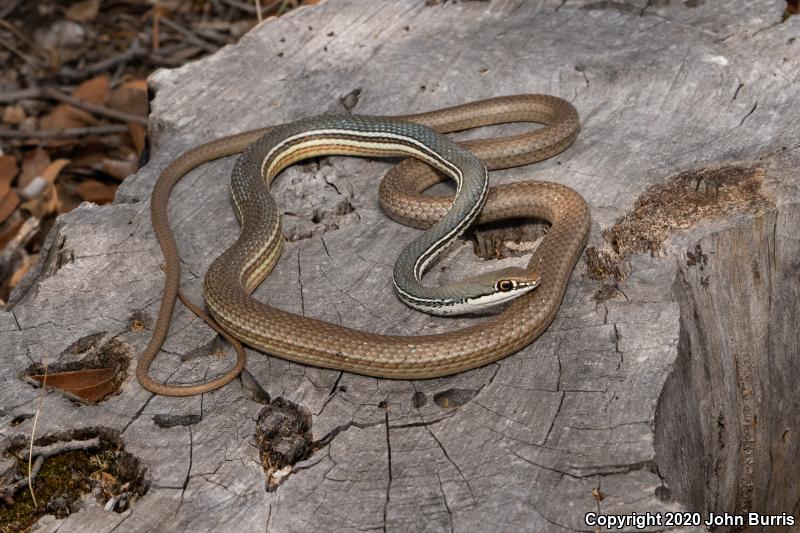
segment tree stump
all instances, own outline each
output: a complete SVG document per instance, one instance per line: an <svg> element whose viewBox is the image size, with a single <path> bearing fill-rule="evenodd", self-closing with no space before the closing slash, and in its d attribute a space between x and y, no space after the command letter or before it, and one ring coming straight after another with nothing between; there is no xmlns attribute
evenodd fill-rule
<svg viewBox="0 0 800 533"><path fill-rule="evenodd" d="M692 519L669 526L669 512L799 514L799 461L800 295L800 107L796 104L800 59L800 19L781 20L785 4L779 0L593 1L584 0L453 2L330 0L263 23L239 42L206 59L151 76L150 162L122 185L113 206L86 205L58 219L37 265L12 296L11 307L0 315L2 437L29 437L40 391L22 379L36 363L59 369L111 349L128 368L119 393L95 405L83 405L53 390L44 397L36 436L88 428L113 430L147 469L148 491L124 513L107 512L91 498L67 519L43 519L43 531L409 531L596 531L586 515L662 514L658 531L704 531ZM298 463L267 476L258 447L257 426L263 406L238 380L213 393L191 398L157 397L139 387L131 369L148 340L162 293L161 255L151 231L148 198L157 174L182 151L211 138L322 113L401 114L439 108L489 96L543 92L571 100L581 115L583 128L575 144L555 158L526 168L491 173L493 183L530 179L559 181L578 190L592 207L593 231L556 320L534 344L495 364L446 378L417 381L383 380L296 364L249 350L248 370L270 395L308 419L296 437L309 448ZM408 310L392 294L391 271L395 256L417 231L391 222L378 206L377 183L391 162L336 157L299 164L280 176L274 187L288 241L279 264L254 295L281 309L382 334L449 331L480 318L440 319ZM202 302L202 278L209 264L238 234L227 185L234 157L192 171L172 194L171 215L183 261L183 288L194 301ZM203 380L229 367L212 332L179 304L168 340L151 374L179 384ZM458 278L464 271L526 262L524 257L484 260L473 253L528 247L509 242L520 230L511 226L476 231L439 262L429 280ZM488 135L516 132L517 124L493 128ZM788 524L748 531L800 531ZM533 224L520 233L527 238L539 231Z"/></svg>

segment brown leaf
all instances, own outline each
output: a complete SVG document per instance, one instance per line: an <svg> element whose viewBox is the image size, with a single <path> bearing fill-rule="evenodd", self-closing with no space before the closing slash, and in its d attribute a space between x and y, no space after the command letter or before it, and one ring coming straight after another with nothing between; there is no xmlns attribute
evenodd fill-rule
<svg viewBox="0 0 800 533"><path fill-rule="evenodd" d="M112 368L100 368L98 369L87 369L42 375L32 375L31 378L47 386L67 391L89 402L97 402L115 390L115 385L114 381L117 375L117 370Z"/></svg>
<svg viewBox="0 0 800 533"><path fill-rule="evenodd" d="M135 148L138 158L141 158L146 146L146 128L140 124L129 122L128 127L129 134L134 148Z"/></svg>
<svg viewBox="0 0 800 533"><path fill-rule="evenodd" d="M5 155L0 155L0 200L8 194L11 183L18 171L18 167L15 159L13 156Z"/></svg>
<svg viewBox="0 0 800 533"><path fill-rule="evenodd" d="M0 224L0 249L2 249L15 237L25 221L25 219L18 209L4 223Z"/></svg>
<svg viewBox="0 0 800 533"><path fill-rule="evenodd" d="M110 86L109 76L103 74L90 79L80 84L73 92L72 96L89 103L100 105L105 103L109 96Z"/></svg>
<svg viewBox="0 0 800 533"><path fill-rule="evenodd" d="M76 192L86 201L101 204L110 203L114 198L116 189L100 181L91 179L87 179L79 184L76 188Z"/></svg>
<svg viewBox="0 0 800 533"><path fill-rule="evenodd" d="M36 177L42 174L51 162L49 155L44 149L37 147L37 148L25 154L22 165L22 170L17 181L17 188L24 189Z"/></svg>
<svg viewBox="0 0 800 533"><path fill-rule="evenodd" d="M100 3L99 0L86 0L74 4L69 7L65 13L66 18L79 22L89 22L95 19L99 12L99 7Z"/></svg>
<svg viewBox="0 0 800 533"><path fill-rule="evenodd" d="M3 112L3 120L6 124L15 125L22 124L20 123L24 122L27 116L24 109L21 105L17 104L15 105L10 105L5 108Z"/></svg>
<svg viewBox="0 0 800 533"><path fill-rule="evenodd" d="M103 159L99 164L94 167L119 181L122 181L129 176L135 173L138 169L138 160L133 153L134 157L128 160L120 160L108 158Z"/></svg>
<svg viewBox="0 0 800 533"><path fill-rule="evenodd" d="M42 219L50 215L58 212L60 206L59 197L56 188L52 185L48 185L42 194L30 199L22 204L21 208L31 213L32 216Z"/></svg>
<svg viewBox="0 0 800 533"><path fill-rule="evenodd" d="M70 159L57 159L48 165L41 175L51 184L55 183L58 176L63 168L70 163Z"/></svg>
<svg viewBox="0 0 800 533"><path fill-rule="evenodd" d="M38 254L34 254L30 255L26 255L22 263L11 276L8 281L8 289L11 290L22 280L24 276L36 262L38 259Z"/></svg>
<svg viewBox="0 0 800 533"><path fill-rule="evenodd" d="M19 197L15 190L10 190L8 194L0 201L0 222L3 222L10 217L15 210L19 204Z"/></svg>
<svg viewBox="0 0 800 533"><path fill-rule="evenodd" d="M127 88L134 89L145 92L147 92L148 87L146 79L134 79L126 82L121 85Z"/></svg>
<svg viewBox="0 0 800 533"><path fill-rule="evenodd" d="M79 150L73 160L73 166L77 168L84 167L92 167L100 163L106 156L106 146L96 147L90 147L82 146L80 152Z"/></svg>
<svg viewBox="0 0 800 533"><path fill-rule="evenodd" d="M108 106L114 109L146 117L149 112L146 81L143 86L138 81L140 80L134 80L123 84L112 92L108 101Z"/></svg>
<svg viewBox="0 0 800 533"><path fill-rule="evenodd" d="M95 117L86 112L66 104L58 104L52 111L40 119L40 128L44 130L57 130L71 128L78 128L96 125L98 121Z"/></svg>

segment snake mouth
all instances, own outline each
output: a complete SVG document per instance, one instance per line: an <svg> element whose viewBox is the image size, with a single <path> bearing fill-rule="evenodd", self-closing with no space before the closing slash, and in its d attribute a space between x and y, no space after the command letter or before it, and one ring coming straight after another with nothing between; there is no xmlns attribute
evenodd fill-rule
<svg viewBox="0 0 800 533"><path fill-rule="evenodd" d="M518 280L518 286L524 288L536 288L541 284L542 280L540 273L536 271L532 271L527 278Z"/></svg>

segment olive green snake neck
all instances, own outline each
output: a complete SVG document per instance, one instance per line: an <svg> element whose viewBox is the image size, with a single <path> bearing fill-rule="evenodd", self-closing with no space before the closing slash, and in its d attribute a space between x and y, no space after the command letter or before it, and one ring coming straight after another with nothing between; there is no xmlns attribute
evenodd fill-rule
<svg viewBox="0 0 800 533"><path fill-rule="evenodd" d="M441 376L479 367L518 351L539 336L555 317L573 268L585 244L590 222L588 208L578 193L555 183L525 181L491 188L477 222L526 217L544 219L553 225L531 258L528 269L542 277L540 287L514 300L504 311L472 326L438 335L390 336L363 332L278 310L253 299L250 294L277 262L281 248L279 213L269 192L269 181L284 167L305 157L327 154L395 155L399 152L382 150L364 142L362 133L355 133L356 140L321 134L311 143L306 136L299 136L306 144L297 149L269 152L271 145L262 139L276 128L264 128L212 141L184 153L164 170L155 184L150 204L154 231L164 253L166 278L163 298L151 341L138 362L137 377L144 388L159 394L185 396L213 390L232 380L244 368L245 358L239 340L262 351L294 361L380 377L413 379ZM241 151L250 146L237 164L244 179L237 184L235 169L232 188L236 210L245 230L235 244L211 265L204 286L207 303L223 334L237 349L237 363L225 375L204 383L187 385L162 384L149 377L148 370L166 338L180 282L180 266L177 246L166 216L169 193L182 176L202 163ZM391 132L404 121L423 125L442 133L507 122L538 122L547 126L529 133L502 138L460 143L492 169L524 165L555 155L571 144L579 128L576 110L562 99L543 95L522 95L490 99L432 112L401 117L370 118L370 123ZM422 191L443 178L426 165L410 158L391 170L381 185L380 199L390 217L416 227L429 227L444 217L453 199L421 196ZM285 137L309 129L330 130L321 117L282 127ZM432 156L445 146L432 139ZM275 156L270 164L264 150Z"/></svg>

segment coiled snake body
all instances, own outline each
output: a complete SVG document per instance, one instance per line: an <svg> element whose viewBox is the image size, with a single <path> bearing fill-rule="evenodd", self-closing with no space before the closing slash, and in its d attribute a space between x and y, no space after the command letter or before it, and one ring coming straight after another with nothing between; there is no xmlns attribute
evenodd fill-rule
<svg viewBox="0 0 800 533"><path fill-rule="evenodd" d="M571 144L579 128L576 110L562 99L543 95L522 95L490 99L428 113L398 117L321 117L223 138L186 152L166 168L155 185L151 202L152 223L165 257L166 286L154 334L137 367L137 378L147 390L166 395L192 395L217 388L234 378L244 366L244 353L239 346L236 366L225 375L203 384L165 385L150 378L147 371L167 335L179 283L179 258L167 217L168 194L184 173L205 162L246 149L235 166L231 185L235 208L244 229L236 243L212 263L203 286L210 311L225 333L267 353L303 363L387 378L430 378L476 368L516 352L539 336L555 317L574 266L584 246L591 221L587 205L576 192L557 183L526 181L490 188L477 222L526 217L544 219L553 225L533 255L526 271L511 273L517 278L491 295L529 285L504 311L466 328L435 335L403 336L377 335L281 311L256 300L249 296L278 261L282 246L279 212L268 189L272 178L285 167L301 159L322 155L344 154L373 156L414 155L458 180L455 204L452 198L420 196L422 191L445 178L418 160L408 159L392 169L380 186L381 202L392 218L415 227L436 227L413 242L401 255L394 272L398 291L424 307L431 301L454 307L463 306L468 299L441 288L430 298L419 278L434 256L466 228L462 220L474 218L483 200L485 181L463 185L461 173L481 174L469 153L419 124L443 133L507 122L538 122L547 126L522 135L461 143L491 169L528 164L555 155Z"/></svg>

